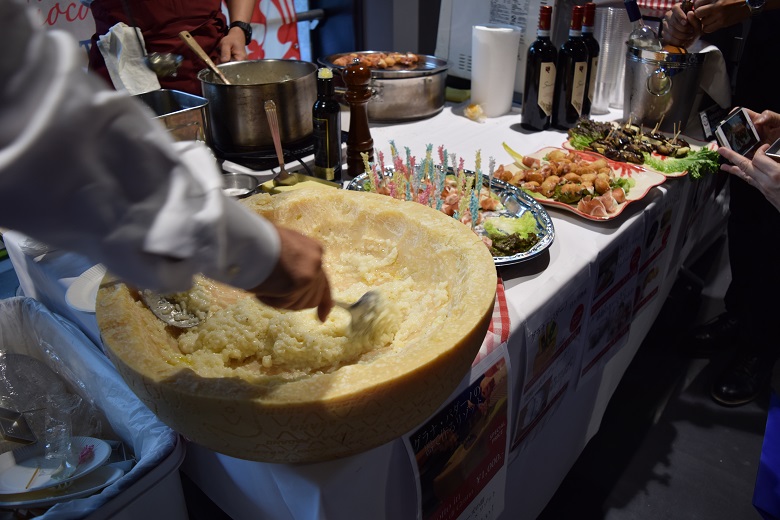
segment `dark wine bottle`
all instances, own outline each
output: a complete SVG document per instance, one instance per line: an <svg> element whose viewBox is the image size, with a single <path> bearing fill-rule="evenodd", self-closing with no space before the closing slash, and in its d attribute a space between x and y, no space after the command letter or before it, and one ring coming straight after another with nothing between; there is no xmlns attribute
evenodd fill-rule
<svg viewBox="0 0 780 520"><path fill-rule="evenodd" d="M550 126L554 100L556 71L557 50L550 38L552 6L541 6L537 34L537 38L529 48L527 54L525 79L521 112L521 126L528 129L538 131L546 129Z"/></svg>
<svg viewBox="0 0 780 520"><path fill-rule="evenodd" d="M582 28L582 37L588 49L589 57L589 63L587 77L587 89L586 94L583 99L583 111L582 116L590 116L592 103L595 93L595 86L600 50L599 44L594 35L596 4L592 2L587 2L584 7L584 12Z"/></svg>
<svg viewBox="0 0 780 520"><path fill-rule="evenodd" d="M574 6L572 10L572 17L568 39L561 46L558 53L556 80L556 92L552 120L552 125L557 128L566 130L574 126L583 113L583 101L587 87L588 49L581 36L581 31L583 12L583 6Z"/></svg>
<svg viewBox="0 0 780 520"><path fill-rule="evenodd" d="M317 99L312 107L314 146L314 163L313 172L316 177L337 182L342 181L341 125L340 106L334 95L333 74L331 69L325 68L319 68L317 76Z"/></svg>

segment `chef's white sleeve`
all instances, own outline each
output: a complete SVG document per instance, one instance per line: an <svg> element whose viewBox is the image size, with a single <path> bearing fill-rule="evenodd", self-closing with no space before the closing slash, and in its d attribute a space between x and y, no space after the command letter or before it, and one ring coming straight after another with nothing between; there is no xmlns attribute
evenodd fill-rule
<svg viewBox="0 0 780 520"><path fill-rule="evenodd" d="M147 108L127 94L108 90L83 71L83 52L72 37L63 31L45 31L35 12L19 1L0 1L0 46L5 52L0 64L0 226L17 230L52 246L78 251L107 266L110 271L132 284L163 291L185 290L197 272L241 288L254 288L268 276L278 260L280 245L275 227L224 195L214 158L201 143L176 143Z"/></svg>

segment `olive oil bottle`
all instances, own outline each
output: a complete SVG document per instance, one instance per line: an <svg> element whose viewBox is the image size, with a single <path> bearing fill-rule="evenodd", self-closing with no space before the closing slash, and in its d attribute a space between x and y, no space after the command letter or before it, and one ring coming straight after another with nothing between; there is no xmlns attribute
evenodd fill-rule
<svg viewBox="0 0 780 520"><path fill-rule="evenodd" d="M319 68L317 75L317 99L312 107L314 146L314 161L313 174L319 178L337 182L342 182L341 126L340 105L334 96L333 73L330 68Z"/></svg>

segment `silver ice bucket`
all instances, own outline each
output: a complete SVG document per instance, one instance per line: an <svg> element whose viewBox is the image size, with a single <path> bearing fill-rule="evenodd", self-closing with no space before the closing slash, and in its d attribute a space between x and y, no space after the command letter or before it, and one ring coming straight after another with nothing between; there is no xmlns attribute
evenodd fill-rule
<svg viewBox="0 0 780 520"><path fill-rule="evenodd" d="M665 132L671 132L684 129L699 100L699 84L705 54L693 52L685 53L669 53L665 51L653 51L627 46L624 85L624 121L631 120L634 124L652 127L661 122L659 129Z"/></svg>

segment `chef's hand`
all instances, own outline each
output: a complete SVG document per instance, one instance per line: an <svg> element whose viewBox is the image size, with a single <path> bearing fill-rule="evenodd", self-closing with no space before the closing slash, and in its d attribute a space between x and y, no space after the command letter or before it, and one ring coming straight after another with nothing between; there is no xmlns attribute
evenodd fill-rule
<svg viewBox="0 0 780 520"><path fill-rule="evenodd" d="M732 164L721 164L721 169L742 179L750 185L758 189L773 206L780 211L780 164L764 153L769 148L769 144L762 144L754 153L752 160L728 148L720 147L717 152Z"/></svg>
<svg viewBox="0 0 780 520"><path fill-rule="evenodd" d="M217 47L219 54L218 63L225 63L233 61L241 61L246 60L247 56L246 47L246 37L244 32L238 27L231 28L227 35L220 40Z"/></svg>
<svg viewBox="0 0 780 520"><path fill-rule="evenodd" d="M677 4L665 13L662 23L662 35L664 44L667 44L686 48L692 45L701 36L702 28L700 21L696 17L693 10L686 13L681 9L681 4Z"/></svg>
<svg viewBox="0 0 780 520"><path fill-rule="evenodd" d="M316 307L320 321L325 321L333 306L333 302L327 277L322 268L323 247L316 241L292 230L277 226L281 244L279 259L276 266L265 281L250 291L254 293L261 302L274 307L292 310L298 310Z"/></svg>

